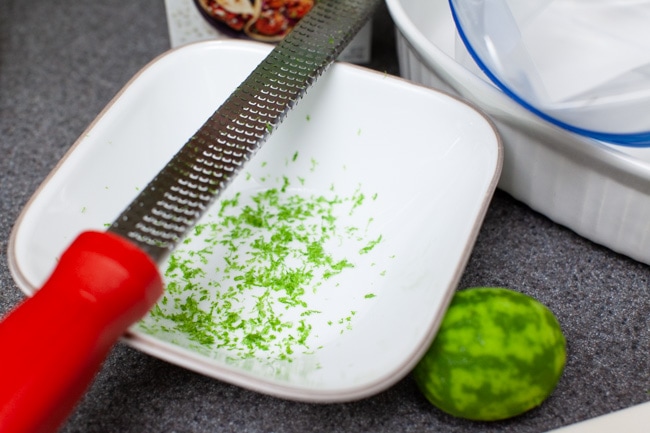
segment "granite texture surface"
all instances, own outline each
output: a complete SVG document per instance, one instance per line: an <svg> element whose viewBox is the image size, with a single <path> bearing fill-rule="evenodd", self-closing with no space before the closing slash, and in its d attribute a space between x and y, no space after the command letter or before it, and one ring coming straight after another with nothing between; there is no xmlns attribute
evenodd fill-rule
<svg viewBox="0 0 650 433"><path fill-rule="evenodd" d="M459 287L480 286L506 286L534 296L554 310L568 339L568 360L565 374L552 396L540 407L512 420L488 424L458 420L437 411L420 395L410 376L375 397L343 404L319 405L286 401L253 392L211 379L143 354L121 343L112 351L97 379L61 431L68 432L307 432L542 432L650 400L650 268L584 239L526 207L499 190L494 197ZM24 297L14 284L7 265L8 237L19 212L50 170L93 119L135 72L170 47L163 0L45 1L0 1L0 314L4 314ZM372 68L398 75L392 25L384 7L376 18Z"/></svg>

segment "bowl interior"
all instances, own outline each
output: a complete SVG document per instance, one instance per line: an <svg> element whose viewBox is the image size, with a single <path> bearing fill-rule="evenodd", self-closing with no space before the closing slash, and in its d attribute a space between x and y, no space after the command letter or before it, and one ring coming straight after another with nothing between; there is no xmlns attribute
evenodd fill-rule
<svg viewBox="0 0 650 433"><path fill-rule="evenodd" d="M187 240L161 268L167 286L164 297L146 318L131 329L124 341L145 352L214 377L282 397L315 401L343 401L378 392L406 375L430 343L468 257L501 168L501 146L491 124L473 108L449 96L398 79L345 64L336 64L326 73L221 196ZM11 271L21 289L32 294L47 278L61 252L81 230L105 228L271 49L266 45L241 41L215 41L192 44L161 56L135 77L82 135L30 201L13 230L9 254Z"/></svg>

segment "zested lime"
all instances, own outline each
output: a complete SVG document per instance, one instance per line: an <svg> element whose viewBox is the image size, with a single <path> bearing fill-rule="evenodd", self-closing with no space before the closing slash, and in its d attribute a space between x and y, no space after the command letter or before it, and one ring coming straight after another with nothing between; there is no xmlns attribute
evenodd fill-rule
<svg viewBox="0 0 650 433"><path fill-rule="evenodd" d="M429 401L442 410L454 416L475 420L492 421L509 418L525 412L541 404L555 388L563 372L566 359L566 342L557 319L547 307L531 297L505 288L472 288L456 292L433 343L412 373L420 389Z"/></svg>

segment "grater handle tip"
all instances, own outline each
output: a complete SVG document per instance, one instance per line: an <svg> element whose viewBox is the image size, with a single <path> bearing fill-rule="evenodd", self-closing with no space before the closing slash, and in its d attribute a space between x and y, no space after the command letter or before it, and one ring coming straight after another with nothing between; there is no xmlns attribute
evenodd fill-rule
<svg viewBox="0 0 650 433"><path fill-rule="evenodd" d="M92 381L108 353L127 328L144 316L162 294L163 284L156 265L146 254L129 242L111 233L83 232L63 254L55 270L40 290L24 301L0 322L0 385L0 430L4 432L27 432L56 431L65 420Z"/></svg>

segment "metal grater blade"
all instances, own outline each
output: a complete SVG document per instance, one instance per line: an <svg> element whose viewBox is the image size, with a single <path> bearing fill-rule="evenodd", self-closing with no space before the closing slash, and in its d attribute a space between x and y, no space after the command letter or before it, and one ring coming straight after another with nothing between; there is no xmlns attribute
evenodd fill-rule
<svg viewBox="0 0 650 433"><path fill-rule="evenodd" d="M274 49L143 190L107 230L132 241L159 263L165 259L259 148L306 91L327 68L368 20L381 0L319 0L312 9Z"/></svg>

